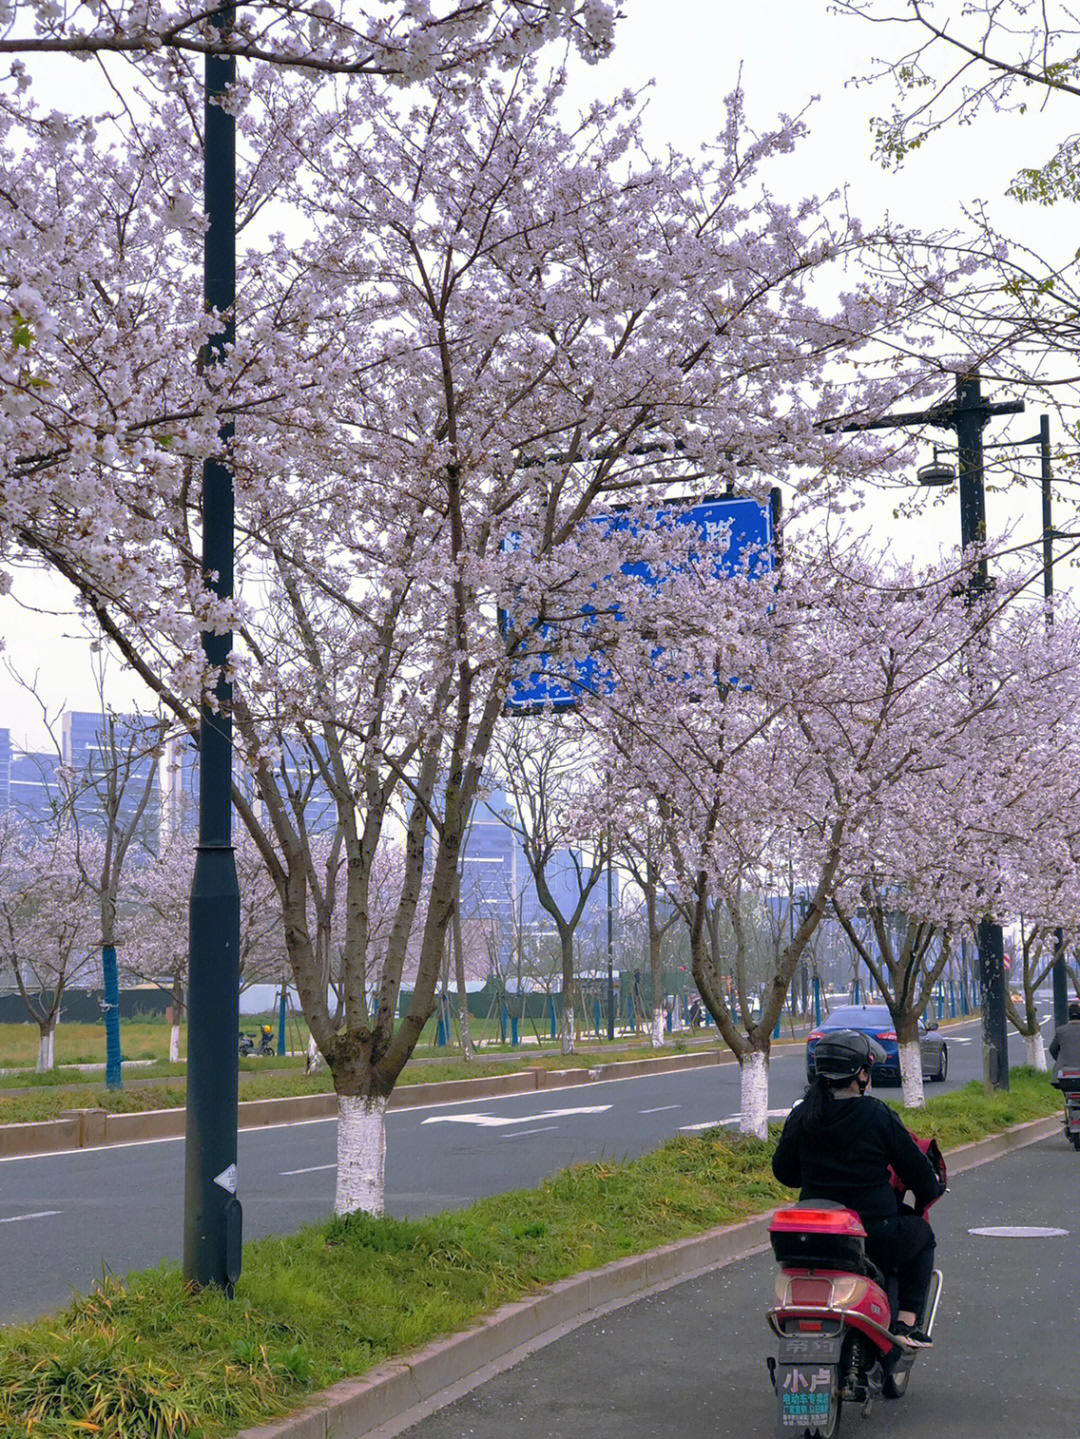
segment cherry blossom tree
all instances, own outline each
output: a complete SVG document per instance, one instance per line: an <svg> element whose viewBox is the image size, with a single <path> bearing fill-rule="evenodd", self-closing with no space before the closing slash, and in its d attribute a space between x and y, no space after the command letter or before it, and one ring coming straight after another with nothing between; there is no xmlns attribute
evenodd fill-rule
<svg viewBox="0 0 1080 1439"><path fill-rule="evenodd" d="M87 957L94 941L94 903L76 857L72 836L60 826L48 833L28 826L7 810L0 815L0 960L10 973L31 1019L38 1025L40 1039L36 1069L40 1073L51 1071L55 1064L55 1029L63 1008L64 994L70 985L97 977L101 969Z"/></svg>
<svg viewBox="0 0 1080 1439"><path fill-rule="evenodd" d="M651 1048L662 1049L665 1043L665 1019L663 972L663 949L665 936L680 918L679 909L668 900L665 873L668 846L662 823L656 815L654 804L647 804L635 827L620 837L618 847L619 861L631 877L640 894L640 910L644 923L646 952L652 987L652 1011L649 1029Z"/></svg>
<svg viewBox="0 0 1080 1439"><path fill-rule="evenodd" d="M492 748L493 776L511 803L497 815L519 842L542 909L550 916L558 932L561 961L561 1049L564 1054L574 1053L575 936L612 854L612 838L603 824L598 835L582 835L577 800L593 757L578 725L534 719L509 720Z"/></svg>
<svg viewBox="0 0 1080 1439"><path fill-rule="evenodd" d="M18 202L8 215L33 292L10 317L19 396L0 511L4 542L66 575L110 643L188 730L208 685L198 636L205 629L233 629L234 729L251 782L234 786L234 806L272 878L301 1005L340 1096L338 1211L382 1206L385 1103L432 1009L458 890L462 840L515 667L548 627L553 647L575 647L599 577L634 627L636 583L623 564L689 562L691 538L648 523L658 496L751 466L790 477L806 493L838 491L883 457L877 441L822 429L820 420L881 409L922 380L918 367L870 362L842 387L836 362L887 331L898 337L943 283L935 264L886 275L890 243L812 199L791 211L768 194L762 170L798 140L798 125L751 136L735 95L724 131L699 161L644 153L629 100L593 108L568 128L559 123L560 84L537 87L528 65L497 82L435 81L408 111L361 76L315 106L298 104L279 74L267 76L244 119L250 155L279 158L242 176L250 214L271 196L303 220L305 240L253 242L242 262L239 342L211 383L185 362L209 328L175 239L176 206L147 217L137 202L157 163L191 190L191 154L166 131L188 125L174 110L130 165L39 124L31 160L10 161ZM194 468L226 412L232 420L241 600L216 601L199 569ZM84 194L98 164L118 168L108 223L67 211L52 192L78 159L64 192ZM403 835L404 859L388 938L375 942L371 921L372 876ZM82 246L78 264L38 263L42 233L67 226ZM582 523L617 500L631 503L643 523L631 532ZM328 998L325 941L340 914L340 1005ZM315 854L310 814L331 806L338 856ZM682 629L683 592L675 584L644 625ZM871 245L882 267L845 291L837 272ZM412 1009L396 1014L407 959L415 966ZM77 332L85 368L72 376L68 349ZM140 308L123 296L135 260ZM102 340L109 367L87 361ZM596 617L596 641L615 612Z"/></svg>
<svg viewBox="0 0 1080 1439"><path fill-rule="evenodd" d="M803 546L788 556L782 587L735 578L711 592L698 647L675 646L658 674L653 640L647 670L627 637L612 724L625 773L655 796L669 821L672 860L691 925L694 980L743 1070L743 1126L765 1133L769 1039L794 968L831 900L846 918L854 901L883 911L903 907L909 918L907 941L898 955L880 934L890 964L866 957L895 1014L907 1092L922 1091L916 1024L946 957L928 939L991 912L1006 918L1033 895L1026 857L1040 850L1060 811L1061 785L1051 777L1070 753L1074 641L1063 632L1046 639L1041 611L1016 604L1023 585L999 581L993 606L970 606L949 567L924 572L883 566L877 558ZM788 859L809 902L778 958L758 1022L740 1030L728 1000L718 945L710 942L707 919L718 899L725 902L739 949L740 894ZM663 684L669 692L662 710L645 706L645 695ZM1056 702L1042 702L1052 677Z"/></svg>
<svg viewBox="0 0 1080 1439"><path fill-rule="evenodd" d="M65 54L84 58L121 56L136 64L164 87L176 84L177 72L208 53L227 53L267 66L287 67L301 75L377 75L399 83L457 70L473 74L489 63L513 64L545 42L565 36L590 60L606 53L612 42L615 10L606 0L564 4L559 0L515 0L510 5L492 2L433 4L429 0L380 7L327 0L249 0L242 5L218 7L231 16L231 29L225 34L209 24L207 7L189 4L158 5L154 10L126 1L105 14L90 6L69 11L46 0L26 0L5 14L0 54Z"/></svg>

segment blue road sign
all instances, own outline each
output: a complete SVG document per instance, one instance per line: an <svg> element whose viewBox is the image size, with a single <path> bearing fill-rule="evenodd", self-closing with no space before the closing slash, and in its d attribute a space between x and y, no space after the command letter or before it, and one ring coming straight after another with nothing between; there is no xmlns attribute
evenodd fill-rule
<svg viewBox="0 0 1080 1439"><path fill-rule="evenodd" d="M710 545L727 536L727 549L716 559L715 574L736 574L746 566L751 574L771 572L776 566L775 526L779 511L779 492L773 489L769 504L750 498L725 497L672 505L658 513L656 522L695 526ZM526 715L550 709L562 711L574 709L585 695L611 692L616 683L599 649L579 658L555 657L542 647L558 633L558 625L532 623L534 648L520 657L506 698L505 713ZM584 523L605 525L613 532L637 523L630 515L617 512L591 517ZM622 574L639 576L643 584L657 588L663 581L645 562L623 565ZM591 624L587 618L577 621L582 633L582 648L588 646L587 631ZM504 614L501 621L506 629L515 626L515 621Z"/></svg>

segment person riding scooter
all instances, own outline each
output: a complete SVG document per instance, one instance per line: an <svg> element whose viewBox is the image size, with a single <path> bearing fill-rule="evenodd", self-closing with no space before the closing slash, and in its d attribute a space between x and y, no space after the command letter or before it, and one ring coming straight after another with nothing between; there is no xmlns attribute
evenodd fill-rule
<svg viewBox="0 0 1080 1439"><path fill-rule="evenodd" d="M896 1190L890 1185L890 1166L913 1196L918 1211L939 1198L944 1189L933 1166L891 1108L866 1093L873 1064L886 1058L880 1045L859 1031L837 1031L820 1039L814 1056L815 1078L802 1101L789 1114L773 1159L773 1173L782 1184L801 1188L800 1199L832 1199L857 1212L866 1230L866 1254L883 1272L896 1274L898 1289L897 1312L890 1331L917 1347L929 1347L933 1340L916 1325L927 1299L933 1267L935 1237L922 1213L898 1206Z"/></svg>
<svg viewBox="0 0 1080 1439"><path fill-rule="evenodd" d="M1049 1046L1049 1053L1056 1062L1054 1083L1057 1084L1063 1069L1080 1069L1080 1003L1073 1001L1068 1004L1068 1020L1066 1024L1057 1028Z"/></svg>

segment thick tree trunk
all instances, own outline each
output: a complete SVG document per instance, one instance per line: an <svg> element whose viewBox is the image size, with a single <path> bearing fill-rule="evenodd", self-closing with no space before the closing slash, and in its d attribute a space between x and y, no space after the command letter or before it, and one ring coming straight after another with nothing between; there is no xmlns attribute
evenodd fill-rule
<svg viewBox="0 0 1080 1439"><path fill-rule="evenodd" d="M343 1095L338 1095L337 1180L334 1207L335 1215L359 1211L376 1215L383 1213L385 1198L385 1157L386 1145L385 1116L388 1099Z"/></svg>
<svg viewBox="0 0 1080 1439"><path fill-rule="evenodd" d="M575 1048L574 1011L572 1001L568 993L564 992L561 1027L561 1053L565 1055L574 1054Z"/></svg>
<svg viewBox="0 0 1080 1439"><path fill-rule="evenodd" d="M565 1056L575 1052L575 1037L573 995L574 965L572 934L563 934L561 938L562 994L561 1052Z"/></svg>
<svg viewBox="0 0 1080 1439"><path fill-rule="evenodd" d="M1027 1051L1027 1063L1038 1071L1043 1072L1047 1070L1047 1059L1042 1034L1037 1027L1033 1034L1025 1036Z"/></svg>
<svg viewBox="0 0 1080 1439"><path fill-rule="evenodd" d="M39 1025L39 1044L36 1068L36 1073L44 1073L51 1072L55 1066L55 1020L50 1020L46 1023Z"/></svg>
<svg viewBox="0 0 1080 1439"><path fill-rule="evenodd" d="M183 1010L183 986L180 976L176 975L173 982L172 993L172 1022L169 1047L169 1062L179 1062L181 1045L180 1040L180 1021Z"/></svg>
<svg viewBox="0 0 1080 1439"><path fill-rule="evenodd" d="M741 1105L740 1131L763 1140L768 1138L769 1060L768 1054L760 1050L752 1049L740 1058L740 1083Z"/></svg>
<svg viewBox="0 0 1080 1439"><path fill-rule="evenodd" d="M656 1049L662 1049L665 1044L665 1027L666 1013L664 1004L654 1004L652 1017L651 1038L651 1048Z"/></svg>
<svg viewBox="0 0 1080 1439"><path fill-rule="evenodd" d="M921 1047L918 1039L899 1041L899 1051L903 1099L904 1107L918 1109L925 1107L925 1098L922 1073Z"/></svg>
<svg viewBox="0 0 1080 1439"><path fill-rule="evenodd" d="M467 1061L472 1061L474 1054L467 994L467 987L462 940L462 930L460 914L460 904L455 906L452 922L452 937L455 960L455 974L461 1017L461 1037L463 1058Z"/></svg>

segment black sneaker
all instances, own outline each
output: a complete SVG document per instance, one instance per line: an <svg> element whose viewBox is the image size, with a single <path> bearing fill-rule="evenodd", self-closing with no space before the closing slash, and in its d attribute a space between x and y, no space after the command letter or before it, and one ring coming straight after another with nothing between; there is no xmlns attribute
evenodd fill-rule
<svg viewBox="0 0 1080 1439"><path fill-rule="evenodd" d="M902 1321L897 1321L892 1326L890 1331L894 1337L915 1348L928 1348L933 1346L933 1341L931 1337L915 1325Z"/></svg>

